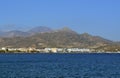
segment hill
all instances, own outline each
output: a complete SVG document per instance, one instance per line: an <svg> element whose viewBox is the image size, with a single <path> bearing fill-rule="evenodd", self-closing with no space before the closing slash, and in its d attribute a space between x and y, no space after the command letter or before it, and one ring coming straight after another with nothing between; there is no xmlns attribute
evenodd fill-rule
<svg viewBox="0 0 120 78"><path fill-rule="evenodd" d="M41 33L48 32L52 32L53 30L51 28L43 26L37 26L39 27L35 27L31 29L28 31L27 32L32 34Z"/></svg>
<svg viewBox="0 0 120 78"><path fill-rule="evenodd" d="M0 31L0 37L7 37L5 38L14 37L25 37L33 35L38 33L51 32L53 31L51 28L42 26L37 26L39 27L35 27L27 31L22 31L18 30L6 31L8 32L4 31Z"/></svg>
<svg viewBox="0 0 120 78"><path fill-rule="evenodd" d="M97 49L103 47L101 48L111 45L118 45L115 42L108 40L98 36L93 36L87 33L79 34L72 30L67 28L65 28L55 31L41 33L37 33L33 35L22 37L24 36L20 37L22 36L18 37L18 35L16 38L16 36L9 38L0 38L0 47L15 47L15 48L19 47L17 48L22 47L34 47L39 48L52 47L67 48L77 48L75 47L80 48L95 48Z"/></svg>

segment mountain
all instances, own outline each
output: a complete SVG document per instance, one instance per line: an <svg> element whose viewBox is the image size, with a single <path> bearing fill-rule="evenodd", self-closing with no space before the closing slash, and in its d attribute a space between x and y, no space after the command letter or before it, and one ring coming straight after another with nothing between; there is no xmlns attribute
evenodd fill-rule
<svg viewBox="0 0 120 78"><path fill-rule="evenodd" d="M9 31L5 32L4 30L4 32L0 31L0 37L25 37L33 35L39 33L51 32L54 31L50 28L42 26L38 26L40 27L35 27L25 32L24 31L16 30Z"/></svg>
<svg viewBox="0 0 120 78"><path fill-rule="evenodd" d="M0 47L33 47L40 48L51 47L66 48L77 48L75 47L80 48L95 48L104 47L110 45L114 45L115 43L111 41L98 36L93 36L87 33L79 34L74 31L70 29L61 29L55 32L50 32L38 33L30 36L24 37L18 37L4 38L0 38Z"/></svg>
<svg viewBox="0 0 120 78"><path fill-rule="evenodd" d="M34 34L39 33L49 32L53 31L51 28L42 26L38 26L40 27L36 27L29 30L28 33Z"/></svg>
<svg viewBox="0 0 120 78"><path fill-rule="evenodd" d="M1 38L4 37L9 37L7 38L12 37L25 37L31 35L29 33L21 31L14 30L12 31L4 32L0 32L0 36Z"/></svg>
<svg viewBox="0 0 120 78"><path fill-rule="evenodd" d="M63 27L62 29L57 30L57 32L64 32L73 33L77 33L71 29L67 27Z"/></svg>
<svg viewBox="0 0 120 78"><path fill-rule="evenodd" d="M4 37L25 37L31 35L29 33L21 31L13 30L14 31L10 31L6 32Z"/></svg>
<svg viewBox="0 0 120 78"><path fill-rule="evenodd" d="M0 31L0 37L2 37L6 34L4 32Z"/></svg>

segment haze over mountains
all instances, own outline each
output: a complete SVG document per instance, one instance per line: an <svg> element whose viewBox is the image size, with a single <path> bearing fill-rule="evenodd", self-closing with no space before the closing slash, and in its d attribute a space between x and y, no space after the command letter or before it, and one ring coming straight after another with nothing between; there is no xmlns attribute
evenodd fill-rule
<svg viewBox="0 0 120 78"><path fill-rule="evenodd" d="M37 33L49 32L54 31L52 29L47 27L41 26L37 27L31 29L27 31L16 30L6 31L0 31L0 37L24 37L33 35Z"/></svg>
<svg viewBox="0 0 120 78"><path fill-rule="evenodd" d="M93 36L87 33L79 34L76 32L66 27L62 28L63 29L54 30L50 28L41 26L37 27L36 27L25 32L24 31L20 31L16 30L5 32L0 32L0 47L34 47L38 48L53 47L57 47L68 48L72 47L85 48L98 48L102 47L102 48L115 46L120 47L119 43L114 42L107 39L105 39L101 37L97 36Z"/></svg>

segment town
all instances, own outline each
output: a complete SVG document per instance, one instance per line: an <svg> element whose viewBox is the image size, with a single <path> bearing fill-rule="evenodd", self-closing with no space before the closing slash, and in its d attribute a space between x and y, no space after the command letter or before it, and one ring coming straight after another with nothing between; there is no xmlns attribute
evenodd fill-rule
<svg viewBox="0 0 120 78"><path fill-rule="evenodd" d="M102 50L91 49L85 48L49 48L37 49L32 47L26 48L9 48L3 47L1 48L0 49L0 53L113 53L114 52L112 52L107 51L109 52ZM115 52L114 53L120 53L120 51L117 51Z"/></svg>

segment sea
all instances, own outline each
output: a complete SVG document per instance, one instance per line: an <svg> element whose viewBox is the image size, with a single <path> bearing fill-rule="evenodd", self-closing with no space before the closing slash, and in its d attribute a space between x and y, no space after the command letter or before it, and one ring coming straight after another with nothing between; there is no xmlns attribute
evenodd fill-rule
<svg viewBox="0 0 120 78"><path fill-rule="evenodd" d="M0 54L0 78L120 78L120 54L118 53L74 53L76 54L72 53L69 54L65 53L62 54L58 53L45 53L47 54L41 53L12 53L6 53L4 54Z"/></svg>

